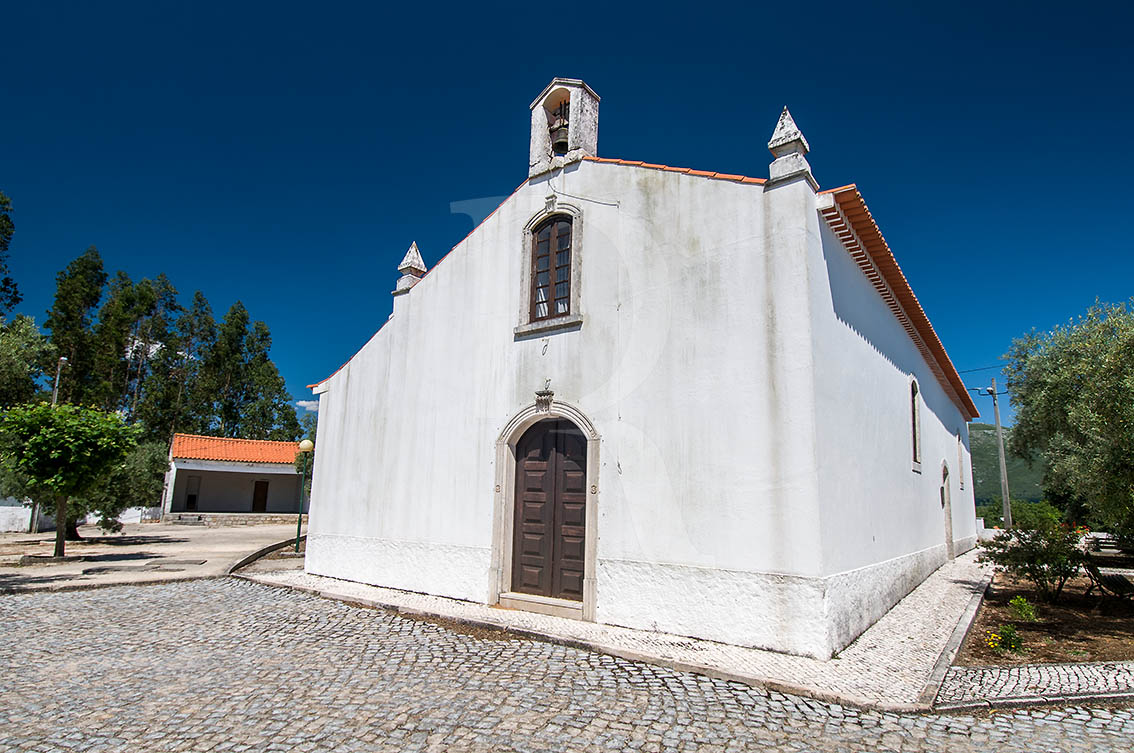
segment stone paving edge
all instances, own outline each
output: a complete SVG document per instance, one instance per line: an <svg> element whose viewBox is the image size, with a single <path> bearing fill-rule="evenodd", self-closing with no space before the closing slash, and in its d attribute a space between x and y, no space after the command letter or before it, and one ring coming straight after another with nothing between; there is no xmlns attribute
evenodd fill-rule
<svg viewBox="0 0 1134 753"><path fill-rule="evenodd" d="M1037 696L1021 696L942 704L933 707L935 712L948 712L982 710L1020 708L1061 705L1087 701L1094 703L1119 703L1134 702L1134 692L1121 692L1117 693L1091 693Z"/></svg>
<svg viewBox="0 0 1134 753"><path fill-rule="evenodd" d="M147 580L135 582L117 582L76 584L56 586L46 586L30 588L20 587L6 587L0 588L0 596L46 593L57 593L103 589L106 588L163 585L224 578L224 573L214 574L194 576L186 576L157 580Z"/></svg>
<svg viewBox="0 0 1134 753"><path fill-rule="evenodd" d="M270 544L233 562L226 571L228 575L233 575L238 570L273 552L295 543L297 537L293 536L284 540ZM307 537L305 533L299 536L299 541L305 541Z"/></svg>
<svg viewBox="0 0 1134 753"><path fill-rule="evenodd" d="M919 704L932 708L940 708L934 705L944 679L948 671L974 624L977 614L994 576L994 572L990 572L984 578L981 586L976 590L943 649L919 697Z"/></svg>
<svg viewBox="0 0 1134 753"><path fill-rule="evenodd" d="M930 703L888 703L760 676L729 672L718 668L678 661L612 646L600 642L569 638L495 622L455 616L434 610L421 610L353 596L344 596L328 590L298 585L286 585L259 579L253 575L233 573L232 577L272 587L297 591L348 604L385 610L409 616L437 617L463 625L493 629L530 639L583 650L588 650L628 660L641 662L730 682L735 682L768 691L810 698L820 701L865 710L905 713L926 713L934 710Z"/></svg>

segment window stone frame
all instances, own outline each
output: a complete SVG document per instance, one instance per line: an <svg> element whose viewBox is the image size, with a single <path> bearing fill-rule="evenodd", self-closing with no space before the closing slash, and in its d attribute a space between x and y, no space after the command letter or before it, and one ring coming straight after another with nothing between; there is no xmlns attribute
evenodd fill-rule
<svg viewBox="0 0 1134 753"><path fill-rule="evenodd" d="M536 334L542 334L580 329L584 321L584 314L581 308L582 251L584 239L584 222L582 209L575 205L559 201L555 195L549 195L546 200L544 208L532 216L523 228L521 242L521 291L517 324L513 334L518 338ZM533 236L535 229L545 221L557 216L567 216L571 221L571 244L569 312L565 315L535 321L531 321L531 305Z"/></svg>
<svg viewBox="0 0 1134 753"><path fill-rule="evenodd" d="M918 379L912 374L908 377L907 396L907 402L910 407L910 422L907 427L911 441L912 457L911 470L919 475L922 471L923 449L923 442L921 418L921 408L922 398L920 385Z"/></svg>

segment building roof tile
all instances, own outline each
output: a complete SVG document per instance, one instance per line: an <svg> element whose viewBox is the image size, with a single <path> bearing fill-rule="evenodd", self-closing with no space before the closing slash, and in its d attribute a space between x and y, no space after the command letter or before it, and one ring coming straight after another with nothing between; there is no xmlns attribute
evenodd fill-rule
<svg viewBox="0 0 1134 753"><path fill-rule="evenodd" d="M615 158L606 158L590 156L584 156L584 160L598 163L613 164L680 173L701 177L737 182L762 184L767 182L763 179L733 174L728 174L710 171L704 171L687 168L676 167L660 164L626 160Z"/></svg>
<svg viewBox="0 0 1134 753"><path fill-rule="evenodd" d="M979 412L885 239L856 185L852 184L819 192L831 195L835 202L820 211L831 228L850 251L855 260L909 334L945 391L970 421L979 417Z"/></svg>
<svg viewBox="0 0 1134 753"><path fill-rule="evenodd" d="M174 434L171 450L171 458L286 464L294 464L298 451L298 442L236 439L184 434Z"/></svg>

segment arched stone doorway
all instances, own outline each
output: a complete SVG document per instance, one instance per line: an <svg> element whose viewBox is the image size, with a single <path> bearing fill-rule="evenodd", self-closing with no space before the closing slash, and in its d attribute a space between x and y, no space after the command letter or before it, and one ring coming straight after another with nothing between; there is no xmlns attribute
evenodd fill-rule
<svg viewBox="0 0 1134 753"><path fill-rule="evenodd" d="M497 441L492 594L489 602L513 608L587 620L594 620L596 532L600 439L591 422L579 409L555 400L549 405L529 405L512 418Z"/></svg>
<svg viewBox="0 0 1134 753"><path fill-rule="evenodd" d="M942 480L940 490L941 505L944 513L944 523L947 552L947 558L952 561L955 557L955 547L954 543L949 470L947 464L943 462L942 467Z"/></svg>

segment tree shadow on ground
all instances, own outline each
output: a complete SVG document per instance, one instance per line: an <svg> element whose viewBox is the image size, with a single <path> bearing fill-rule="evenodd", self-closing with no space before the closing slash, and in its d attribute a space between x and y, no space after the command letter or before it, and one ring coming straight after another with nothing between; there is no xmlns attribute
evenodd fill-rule
<svg viewBox="0 0 1134 753"><path fill-rule="evenodd" d="M88 545L133 546L141 546L155 544L187 543L189 539L165 536L141 535L134 536L86 536L79 540L69 544Z"/></svg>
<svg viewBox="0 0 1134 753"><path fill-rule="evenodd" d="M110 562L130 560L137 560L152 559L162 556L149 552L135 552L131 553L116 553L93 555L84 555L82 559L87 562Z"/></svg>

